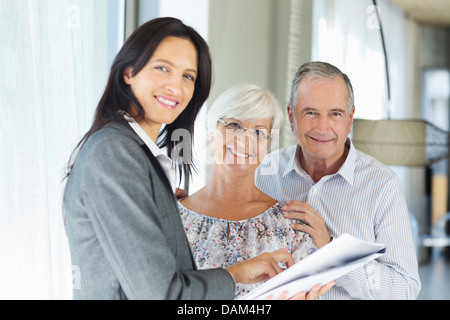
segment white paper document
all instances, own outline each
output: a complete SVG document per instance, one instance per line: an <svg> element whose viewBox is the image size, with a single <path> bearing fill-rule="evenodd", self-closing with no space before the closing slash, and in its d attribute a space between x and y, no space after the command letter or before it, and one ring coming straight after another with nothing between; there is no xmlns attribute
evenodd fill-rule
<svg viewBox="0 0 450 320"><path fill-rule="evenodd" d="M384 254L385 250L384 244L367 242L356 238L348 234L343 234L312 254L305 258L286 270L271 279L246 295L240 298L244 300L263 299L270 295L275 299L284 291L288 292L287 298L291 297L297 293L303 291L307 292L316 284L324 285L360 267Z"/></svg>

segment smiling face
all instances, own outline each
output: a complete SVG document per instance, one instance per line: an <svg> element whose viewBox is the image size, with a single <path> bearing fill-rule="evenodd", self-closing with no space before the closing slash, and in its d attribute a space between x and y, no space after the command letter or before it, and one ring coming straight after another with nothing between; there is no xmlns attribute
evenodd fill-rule
<svg viewBox="0 0 450 320"><path fill-rule="evenodd" d="M266 119L241 121L234 119L224 118L224 123L219 123L213 137L215 163L224 165L231 170L239 171L252 170L254 171L261 162L267 153L270 140L269 136L271 128L271 119L267 118ZM260 140L255 140L258 135ZM249 129L254 132L249 133ZM242 133L239 131L245 131Z"/></svg>
<svg viewBox="0 0 450 320"><path fill-rule="evenodd" d="M350 112L348 106L348 92L344 80L339 78L317 78L309 80L305 78L300 83L297 89L297 104L294 111L291 107L287 107L292 130L295 134L302 151L304 161L308 164L313 164L321 160L329 166L336 164L345 155L345 143L350 132L353 120L354 108Z"/></svg>
<svg viewBox="0 0 450 320"><path fill-rule="evenodd" d="M156 140L162 124L170 124L184 111L193 96L198 67L198 58L196 49L190 40L170 36L164 39L159 45L145 67L138 74L134 75L132 68L128 68L124 73L124 82L130 86L132 91L144 109L146 118L139 123L153 140Z"/></svg>

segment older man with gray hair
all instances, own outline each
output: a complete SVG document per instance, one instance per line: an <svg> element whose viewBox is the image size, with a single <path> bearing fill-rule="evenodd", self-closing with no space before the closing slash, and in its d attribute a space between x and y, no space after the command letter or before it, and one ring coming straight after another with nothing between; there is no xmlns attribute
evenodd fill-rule
<svg viewBox="0 0 450 320"><path fill-rule="evenodd" d="M336 285L322 297L326 299L415 299L420 291L421 285L418 273L418 266L409 221L407 205L400 181L392 171L373 157L356 150L348 136L351 131L355 111L353 89L349 78L336 67L324 62L309 62L300 67L293 80L290 100L287 109L292 130L296 137L298 144L277 151L267 156L256 172L255 183L259 189L277 200L286 202L284 209L286 218L299 220L303 222L291 226L296 230L308 233L318 248L328 244L332 239L346 233L367 241L385 243L386 253L376 260L336 280Z"/></svg>

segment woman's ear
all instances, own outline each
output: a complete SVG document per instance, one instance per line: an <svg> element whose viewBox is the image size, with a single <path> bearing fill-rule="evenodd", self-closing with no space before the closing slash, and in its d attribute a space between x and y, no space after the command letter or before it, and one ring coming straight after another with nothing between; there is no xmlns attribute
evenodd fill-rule
<svg viewBox="0 0 450 320"><path fill-rule="evenodd" d="M131 80L133 77L133 68L131 67L127 67L123 73L124 81L126 84L131 85Z"/></svg>

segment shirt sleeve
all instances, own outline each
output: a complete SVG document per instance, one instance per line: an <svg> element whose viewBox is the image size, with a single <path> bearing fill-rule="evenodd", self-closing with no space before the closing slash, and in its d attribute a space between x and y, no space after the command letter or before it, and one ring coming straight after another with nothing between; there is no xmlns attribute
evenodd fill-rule
<svg viewBox="0 0 450 320"><path fill-rule="evenodd" d="M386 299L390 300L397 299L405 300L417 298L421 285L418 273L418 265L411 231L406 201L400 182L395 178L385 189L384 198L376 216L375 229L375 237L377 242L384 243L387 249L384 255L360 268L336 280L336 286L344 288L352 297L359 299Z"/></svg>

